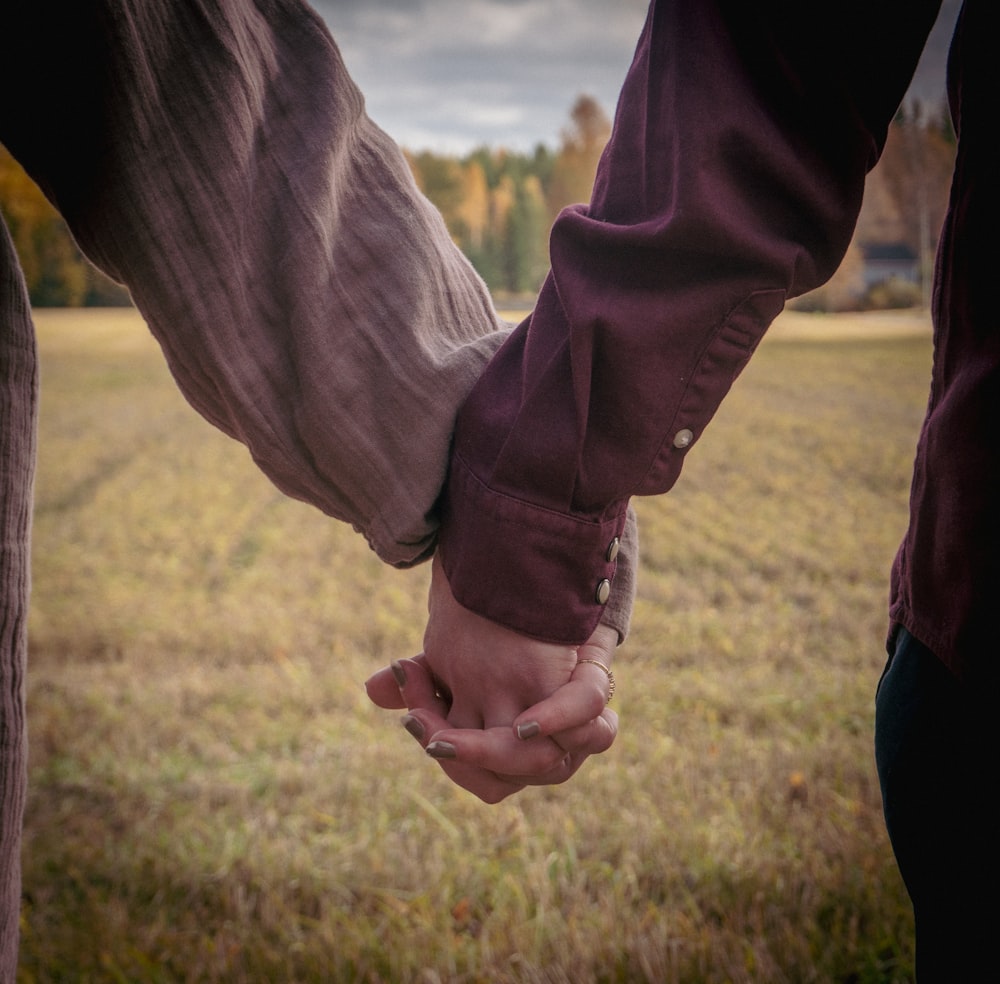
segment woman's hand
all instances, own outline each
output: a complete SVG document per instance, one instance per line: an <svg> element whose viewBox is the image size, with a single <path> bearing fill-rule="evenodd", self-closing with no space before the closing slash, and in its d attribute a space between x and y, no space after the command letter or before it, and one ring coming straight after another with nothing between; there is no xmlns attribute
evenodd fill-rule
<svg viewBox="0 0 1000 984"><path fill-rule="evenodd" d="M610 666L619 636L611 627L599 626L589 641L578 648L539 642L475 614L456 603L439 560L434 558L429 599L429 618L424 640L424 652L414 658L397 661L368 680L365 686L374 704L391 709L408 708L403 724L454 781L486 802L495 803L529 785L560 783L571 777L589 756L609 749L617 734L618 716L606 706L610 688Z"/></svg>

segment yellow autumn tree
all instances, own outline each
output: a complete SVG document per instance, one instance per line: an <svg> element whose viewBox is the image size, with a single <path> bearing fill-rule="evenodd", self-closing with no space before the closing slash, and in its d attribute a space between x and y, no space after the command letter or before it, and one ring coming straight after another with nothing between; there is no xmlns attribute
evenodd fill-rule
<svg viewBox="0 0 1000 984"><path fill-rule="evenodd" d="M550 215L554 217L563 208L571 204L589 202L598 162L611 133L611 121L595 99L587 95L581 95L573 105L570 115L571 123L562 133L560 149L553 166L548 192L548 203Z"/></svg>
<svg viewBox="0 0 1000 984"><path fill-rule="evenodd" d="M459 221L463 227L463 246L473 250L482 250L489 227L490 217L490 193L484 168L478 159L474 158L466 161L462 169L462 198L458 210Z"/></svg>

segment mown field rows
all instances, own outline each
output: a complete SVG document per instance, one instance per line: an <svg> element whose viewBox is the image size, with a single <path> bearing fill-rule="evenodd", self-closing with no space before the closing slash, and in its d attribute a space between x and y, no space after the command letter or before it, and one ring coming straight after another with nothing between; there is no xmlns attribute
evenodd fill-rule
<svg viewBox="0 0 1000 984"><path fill-rule="evenodd" d="M616 661L622 731L614 747L564 787L534 790L492 808L451 786L394 719L367 704L362 682L389 659L419 651L427 572L384 569L353 532L282 496L255 470L245 451L200 420L180 398L154 345L132 312L39 312L43 378L29 684L30 792L25 837L21 982L675 982L904 981L912 973L912 920L882 825L871 747L873 692L882 665L887 570L905 523L908 474L926 393L931 345L925 331L884 331L871 321L782 319L732 393L670 496L638 502L644 561L632 635Z"/></svg>

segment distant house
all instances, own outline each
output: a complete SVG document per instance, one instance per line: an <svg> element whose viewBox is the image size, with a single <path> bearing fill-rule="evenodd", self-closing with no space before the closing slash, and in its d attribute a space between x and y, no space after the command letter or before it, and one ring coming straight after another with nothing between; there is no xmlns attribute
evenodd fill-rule
<svg viewBox="0 0 1000 984"><path fill-rule="evenodd" d="M866 289L891 280L899 280L915 284L919 282L919 268L918 257L910 247L900 241L895 243L870 243L862 244L861 248L863 259L863 276Z"/></svg>

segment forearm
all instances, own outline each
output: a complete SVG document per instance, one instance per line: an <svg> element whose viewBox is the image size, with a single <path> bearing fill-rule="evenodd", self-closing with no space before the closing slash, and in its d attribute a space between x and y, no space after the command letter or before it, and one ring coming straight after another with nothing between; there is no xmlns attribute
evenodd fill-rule
<svg viewBox="0 0 1000 984"><path fill-rule="evenodd" d="M282 490L356 526L386 561L411 564L433 551L437 522L435 506L445 475L455 412L507 331L495 316L487 290L452 242L439 215L419 193L400 150L366 116L362 99L319 17L296 0L258 4L233 0L80 0L74 4L15 0L5 9L0 37L0 137L58 206L88 257L126 286L160 343L181 390L200 414L246 445L262 469ZM48 77L45 86L29 83L43 63Z"/></svg>
<svg viewBox="0 0 1000 984"><path fill-rule="evenodd" d="M482 376L459 415L442 540L444 568L461 604L520 631L555 642L580 642L601 619L603 584L616 576L609 545L621 535L629 496L666 492L678 478L682 464L785 300L819 285L833 273L850 242L868 169L874 164L936 13L937 3L828 4L820 12L785 3L685 2L655 2L622 94L612 138L600 164L591 204L563 212L552 231L550 273L532 316L516 330Z"/></svg>

